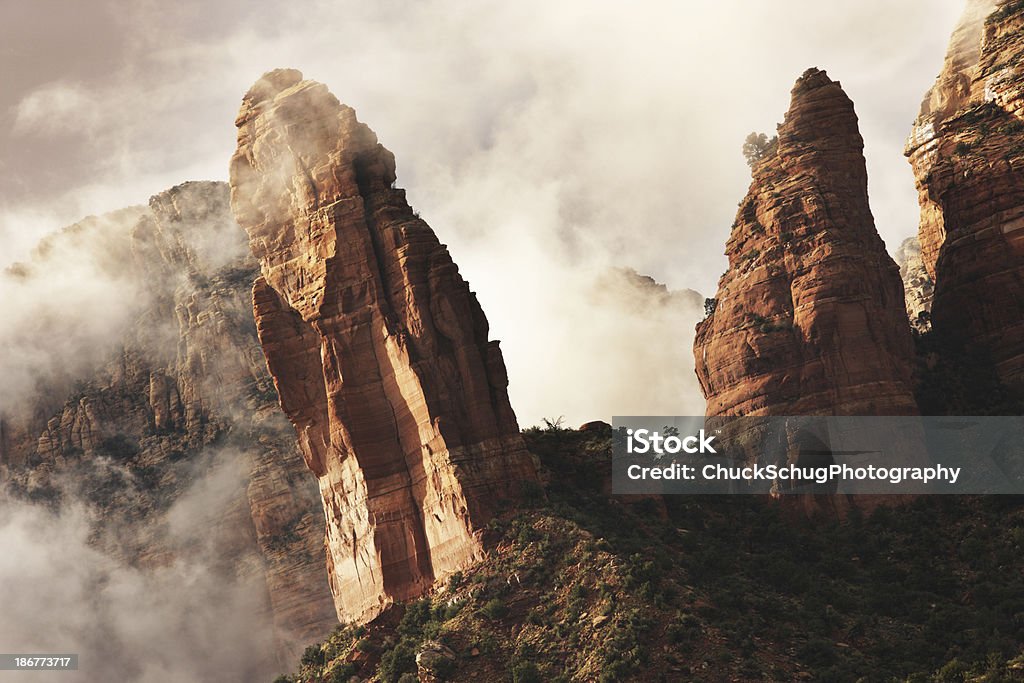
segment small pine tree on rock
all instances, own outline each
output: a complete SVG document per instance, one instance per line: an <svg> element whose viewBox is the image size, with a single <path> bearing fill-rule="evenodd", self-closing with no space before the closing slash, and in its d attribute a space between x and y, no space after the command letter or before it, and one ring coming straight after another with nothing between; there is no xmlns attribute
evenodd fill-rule
<svg viewBox="0 0 1024 683"><path fill-rule="evenodd" d="M778 142L778 137L774 136L770 139L763 133L752 132L746 138L742 148L743 154L746 159L748 165L752 168L761 160L771 153L776 149Z"/></svg>

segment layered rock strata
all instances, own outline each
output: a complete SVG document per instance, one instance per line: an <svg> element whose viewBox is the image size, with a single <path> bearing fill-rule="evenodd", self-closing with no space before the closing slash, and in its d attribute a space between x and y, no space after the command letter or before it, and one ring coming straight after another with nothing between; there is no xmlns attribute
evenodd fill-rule
<svg viewBox="0 0 1024 683"><path fill-rule="evenodd" d="M778 129L778 137L754 163L752 184L740 206L726 249L729 262L708 317L698 325L694 348L697 374L707 402L706 415L905 415L917 413L912 391L913 343L904 308L904 294L899 272L876 231L868 202L863 144L851 99L822 71L810 68L794 85L789 112Z"/></svg>
<svg viewBox="0 0 1024 683"><path fill-rule="evenodd" d="M895 255L904 287L907 313L912 327L918 332L923 334L931 330L931 310L934 291L934 282L925 265L920 244L916 237L910 237L902 242Z"/></svg>
<svg viewBox="0 0 1024 683"><path fill-rule="evenodd" d="M65 260L93 255L100 261L98 277L119 281L119 300L100 305L125 306L129 313L122 328L107 331L110 352L93 366L67 370L76 359L52 357L44 388L22 412L0 416L0 479L14 493L45 504L85 503L96 516L95 543L115 557L145 570L181 562L215 571L225 584L253 586L266 597L264 617L277 634L277 652L268 652L268 667L293 668L305 645L328 634L337 624L324 565L324 526L318 492L309 480L290 425L282 414L256 335L251 309L251 284L258 270L229 208L229 189L225 183L188 183L154 196L148 206L82 222L46 240L30 260L3 275L28 294L68 265ZM36 329L39 350L56 354L63 341ZM70 339L80 332L68 320L65 332ZM182 524L184 519L202 519L201 524ZM47 317L46 305L40 305L39 318ZM252 623L254 633L265 624Z"/></svg>
<svg viewBox="0 0 1024 683"><path fill-rule="evenodd" d="M1020 397L1024 391L1024 119L1024 43L1019 37L1024 27L1024 4L1017 2L971 1L951 43L944 68L924 102L906 149L914 171L921 202L920 240L925 267L934 274L935 290L931 318L935 333L956 353L982 357L993 366L1001 382Z"/></svg>
<svg viewBox="0 0 1024 683"><path fill-rule="evenodd" d="M919 239L924 266L933 280L939 251L946 235L942 208L932 197L925 182L935 157L936 141L936 127L972 100L977 98L977 93L972 91L977 87L972 75L980 58L982 36L985 18L993 9L996 0L968 0L965 11L954 30L940 75L924 97L919 115L907 144L906 152L914 168L921 209Z"/></svg>
<svg viewBox="0 0 1024 683"><path fill-rule="evenodd" d="M258 332L285 411L297 430L306 464L319 481L327 523L328 570L339 616L345 620L368 620L391 602L421 595L439 579L482 557L481 530L502 501L515 497L522 483L537 477L507 397L507 376L498 343L489 341L485 314L443 244L407 204L403 190L395 189L395 160L365 125L321 84L303 80L298 71L278 70L262 77L245 96L238 119L238 148L231 162L232 206L262 267L253 295Z"/></svg>

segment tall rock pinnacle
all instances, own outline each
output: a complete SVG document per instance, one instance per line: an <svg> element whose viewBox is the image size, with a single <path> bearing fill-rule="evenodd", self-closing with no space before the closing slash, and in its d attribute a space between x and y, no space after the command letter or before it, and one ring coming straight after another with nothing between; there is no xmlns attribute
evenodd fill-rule
<svg viewBox="0 0 1024 683"><path fill-rule="evenodd" d="M954 355L970 354L991 364L1000 381L1020 396L1024 394L1024 43L1019 37L1024 27L1024 7L1018 2L971 0L950 44L945 67L925 101L906 148L915 174L921 205L919 238L926 267L934 274L935 290L931 318L934 332L955 350Z"/></svg>
<svg viewBox="0 0 1024 683"><path fill-rule="evenodd" d="M822 70L810 69L795 83L789 112L778 130L778 139L755 164L752 184L740 206L726 249L730 267L720 280L715 310L698 325L694 348L697 374L707 401L707 415L904 415L917 413L912 391L913 347L899 271L876 232L868 201L863 144L851 99Z"/></svg>
<svg viewBox="0 0 1024 683"><path fill-rule="evenodd" d="M395 161L369 128L321 84L304 80L298 71L280 70L265 74L245 96L238 119L238 148L231 162L232 208L262 266L253 293L258 332L284 410L296 428L307 465L319 480L327 522L328 570L339 616L344 620L366 620L391 602L421 595L437 580L482 557L480 532L502 499L514 498L523 482L537 477L507 397L507 374L497 342L489 341L486 316L442 243L406 203L404 191L395 188Z"/></svg>

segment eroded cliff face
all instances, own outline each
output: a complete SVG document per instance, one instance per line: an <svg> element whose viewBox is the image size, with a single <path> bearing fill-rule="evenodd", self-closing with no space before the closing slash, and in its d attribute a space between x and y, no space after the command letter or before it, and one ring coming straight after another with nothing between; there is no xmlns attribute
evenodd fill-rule
<svg viewBox="0 0 1024 683"><path fill-rule="evenodd" d="M922 213L919 235L925 267L935 276L935 292L931 318L934 330L956 353L982 356L992 363L1001 381L1019 396L1024 390L1024 120L1024 43L1019 37L1024 27L1024 5L1018 2L993 2L971 1L951 43L945 67L925 101L906 148L919 190Z"/></svg>
<svg viewBox="0 0 1024 683"><path fill-rule="evenodd" d="M902 242L895 255L895 260L899 268L904 288L907 313L911 326L919 333L927 333L931 328L931 310L934 291L934 281L925 265L920 244L917 237L910 237Z"/></svg>
<svg viewBox="0 0 1024 683"><path fill-rule="evenodd" d="M778 139L754 165L752 185L741 204L726 249L730 267L720 280L715 310L698 325L694 348L697 374L707 401L706 415L904 415L917 413L912 391L913 343L904 308L904 294L898 270L875 229L868 202L863 143L853 105L840 86L818 69L809 69L793 87L790 109L778 130Z"/></svg>
<svg viewBox="0 0 1024 683"><path fill-rule="evenodd" d="M10 489L30 499L55 505L84 501L96 518L95 542L109 553L135 566L157 568L185 558L223 574L225 582L243 581L266 593L266 621L275 627L280 668L293 667L304 645L327 634L337 624L324 567L324 529L318 493L309 480L291 428L280 411L253 324L250 291L258 268L229 209L229 190L225 183L187 183L153 197L149 206L85 221L44 241L31 260L4 275L22 287L26 300L36 282L49 278L77 253L99 252L105 274L122 279L125 301L110 301L109 306L127 306L129 318L124 328L110 331L110 352L86 371L67 371L75 359L53 356L40 380L46 388L21 411L15 401L4 401L12 413L0 418L0 475ZM39 338L39 348L44 354L53 339ZM81 331L71 326L63 332L72 337Z"/></svg>
<svg viewBox="0 0 1024 683"><path fill-rule="evenodd" d="M402 190L395 189L395 159L363 124L321 84L303 80L297 71L281 70L264 75L245 96L238 119L238 148L231 162L232 207L262 268L252 293L259 335L285 411L296 428L307 465L319 481L327 523L328 569L339 617L345 620L367 620L392 601L419 596L439 579L481 558L480 532L501 501L515 497L522 483L537 477L507 397L507 377L498 344L488 340L488 323L473 293L433 231L409 208Z"/></svg>
<svg viewBox="0 0 1024 683"><path fill-rule="evenodd" d="M965 10L952 35L942 70L933 87L925 94L919 115L907 144L906 152L914 168L921 209L919 238L924 266L931 277L935 278L935 266L940 248L946 236L942 208L931 195L925 182L935 158L935 129L977 96L973 73L978 63L981 51L980 46L985 17L993 10L996 0L968 0Z"/></svg>

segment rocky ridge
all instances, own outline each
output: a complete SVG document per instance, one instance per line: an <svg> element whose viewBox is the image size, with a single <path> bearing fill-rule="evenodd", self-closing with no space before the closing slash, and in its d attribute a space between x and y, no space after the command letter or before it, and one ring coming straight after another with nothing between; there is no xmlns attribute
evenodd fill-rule
<svg viewBox="0 0 1024 683"><path fill-rule="evenodd" d="M515 497L522 483L536 481L533 462L524 445L506 391L508 381L498 343L489 341L487 319L443 244L407 204L403 191L395 188L395 161L369 128L320 84L304 80L298 71L280 70L265 74L245 96L237 121L239 146L231 162L232 208L262 266L253 297L258 333L286 414L295 426L306 463L319 482L327 519L328 571L339 617L345 620L368 620L391 603L422 595L440 579L483 557L480 532L502 501Z"/></svg>
<svg viewBox="0 0 1024 683"><path fill-rule="evenodd" d="M266 618L277 634L277 666L293 666L304 642L324 635L337 624L328 589L323 550L324 527L317 492L307 479L293 433L277 407L274 389L258 344L251 315L250 288L257 269L228 207L228 186L223 183L185 183L153 197L149 206L85 221L45 240L30 261L13 267L4 275L28 286L63 266L57 252L103 251L109 267L125 280L125 296L137 299L132 318L107 357L84 374L56 373L27 411L0 419L0 481L19 496L54 506L84 501L97 519L95 542L113 556L140 568L159 567L193 555L231 581L250 581L266 594ZM171 527L190 493L209 480L231 481L227 491L198 505L204 526L179 533ZM71 360L53 358L55 368Z"/></svg>

